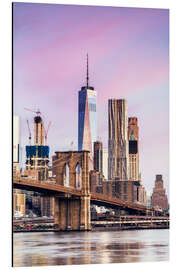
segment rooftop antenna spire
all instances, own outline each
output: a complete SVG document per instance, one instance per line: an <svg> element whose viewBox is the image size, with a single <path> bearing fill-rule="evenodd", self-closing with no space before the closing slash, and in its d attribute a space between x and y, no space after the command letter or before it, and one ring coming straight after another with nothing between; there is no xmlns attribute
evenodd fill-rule
<svg viewBox="0 0 180 270"><path fill-rule="evenodd" d="M88 83L89 81L89 77L88 66L88 53L87 55L87 78L86 76L87 82L87 90L89 85Z"/></svg>

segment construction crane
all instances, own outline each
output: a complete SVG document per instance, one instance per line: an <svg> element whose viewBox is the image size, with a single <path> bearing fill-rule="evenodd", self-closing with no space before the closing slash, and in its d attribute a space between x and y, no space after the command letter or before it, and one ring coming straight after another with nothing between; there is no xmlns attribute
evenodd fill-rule
<svg viewBox="0 0 180 270"><path fill-rule="evenodd" d="M39 109L36 111L32 110L28 108L24 108L25 110L30 111L37 114L37 116L41 115L41 113Z"/></svg>
<svg viewBox="0 0 180 270"><path fill-rule="evenodd" d="M50 121L46 130L44 126L45 136L45 145L47 145L47 138L48 132L52 122Z"/></svg>
<svg viewBox="0 0 180 270"><path fill-rule="evenodd" d="M27 119L27 123L29 134L29 145L31 145L31 132L29 124L29 121Z"/></svg>

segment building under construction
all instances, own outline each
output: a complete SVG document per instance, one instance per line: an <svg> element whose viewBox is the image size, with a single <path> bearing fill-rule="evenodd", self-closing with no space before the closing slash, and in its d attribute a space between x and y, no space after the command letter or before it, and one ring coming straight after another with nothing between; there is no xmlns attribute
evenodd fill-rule
<svg viewBox="0 0 180 270"><path fill-rule="evenodd" d="M47 135L50 124L50 122L46 131L45 129L43 119L42 119L40 111L36 111L36 115L34 118L34 133L34 143L35 144L31 145L31 133L28 120L27 121L29 133L29 145L26 146L26 173L27 175L29 171L29 176L31 176L39 180L46 180L47 178L48 173L49 155L49 146L45 145L47 144Z"/></svg>

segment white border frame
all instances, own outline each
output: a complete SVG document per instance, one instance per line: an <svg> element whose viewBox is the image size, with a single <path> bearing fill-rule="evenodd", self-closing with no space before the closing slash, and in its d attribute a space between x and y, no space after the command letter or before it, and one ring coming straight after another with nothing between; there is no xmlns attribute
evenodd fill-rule
<svg viewBox="0 0 180 270"><path fill-rule="evenodd" d="M153 267L159 267L165 269L178 269L179 261L179 251L178 247L179 233L179 211L178 207L180 204L179 199L180 183L178 166L179 164L179 157L180 141L179 137L180 131L179 123L180 107L178 103L180 99L179 71L178 66L180 57L180 43L179 24L180 12L178 8L178 0L108 0L86 0L85 4L83 0L49 1L44 0L34 1L25 1L18 1L19 2L44 3L67 4L96 5L129 7L158 8L166 8L170 9L170 191L171 222L170 237L170 262L137 263L98 265L65 266L45 267L42 269L54 269L57 267L62 269L105 269L112 267L118 270L121 266L123 269L150 269ZM1 85L1 126L0 138L1 146L1 192L1 228L1 258L0 263L3 268L1 269L9 269L11 265L11 203L10 199L11 181L11 105L11 31L11 6L12 2L9 0L1 0L0 5L0 12L1 40L0 44L1 48L0 53L0 71L1 77L0 81ZM33 269L41 269L38 267L33 267ZM21 267L21 269L26 269L26 267Z"/></svg>

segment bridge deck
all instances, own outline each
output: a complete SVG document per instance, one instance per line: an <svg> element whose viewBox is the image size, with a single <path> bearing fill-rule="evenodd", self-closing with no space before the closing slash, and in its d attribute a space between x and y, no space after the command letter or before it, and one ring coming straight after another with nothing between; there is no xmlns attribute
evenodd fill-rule
<svg viewBox="0 0 180 270"><path fill-rule="evenodd" d="M66 195L64 194L72 195L80 197L84 195L82 191L74 188L70 187L63 186L55 183L50 183L50 181L35 181L27 179L19 178L13 178L13 187L19 189L29 190L47 194L51 195L52 194L56 196L61 195ZM124 209L131 209L145 213L147 209L150 212L154 211L152 210L154 209L149 209L145 206L138 203L129 202L120 200L120 199L114 197L110 197L103 194L97 193L90 193L89 196L90 196L90 200L95 203L99 203L104 204L110 207L111 206L118 206Z"/></svg>
<svg viewBox="0 0 180 270"><path fill-rule="evenodd" d="M47 193L52 194L56 193L67 194L78 196L82 196L82 192L79 190L69 187L67 187L53 183L43 181L39 182L30 180L19 179L15 178L14 180L13 178L13 187L18 189L22 189L35 191L41 193Z"/></svg>

